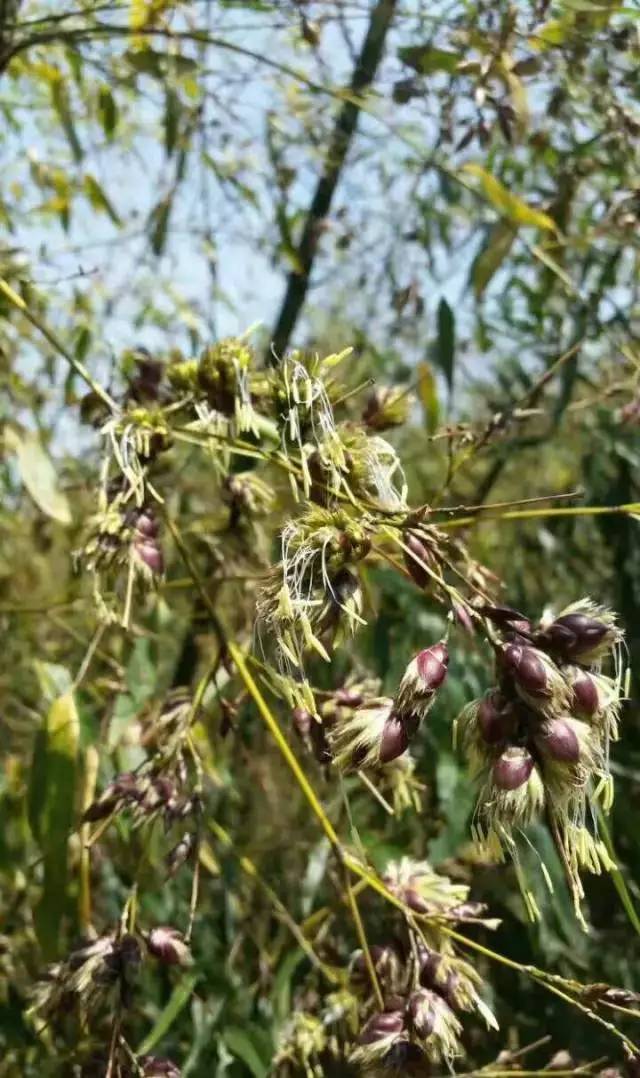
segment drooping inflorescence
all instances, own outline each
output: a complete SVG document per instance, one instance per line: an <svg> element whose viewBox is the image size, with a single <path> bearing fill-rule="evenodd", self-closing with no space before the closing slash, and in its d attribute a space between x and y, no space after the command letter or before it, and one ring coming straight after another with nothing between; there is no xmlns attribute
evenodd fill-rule
<svg viewBox="0 0 640 1078"><path fill-rule="evenodd" d="M498 859L507 851L517 858L517 838L520 831L538 818L548 823L570 883L577 910L583 891L579 873L583 867L595 873L611 868L611 860L597 830L596 801L608 812L613 798L613 782L609 767L609 743L617 736L621 693L621 632L612 613L585 598L555 616L547 616L533 626L525 616L507 607L485 607L483 613L494 627L496 685L481 699L468 704L456 722L456 736L473 775L482 781L474 823L474 835ZM602 665L612 660L614 677L602 672ZM536 912L529 895L530 913Z"/></svg>

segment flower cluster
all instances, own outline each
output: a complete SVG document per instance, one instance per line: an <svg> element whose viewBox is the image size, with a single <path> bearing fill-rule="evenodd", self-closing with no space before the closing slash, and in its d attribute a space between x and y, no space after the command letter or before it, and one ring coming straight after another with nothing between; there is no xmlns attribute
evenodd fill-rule
<svg viewBox="0 0 640 1078"><path fill-rule="evenodd" d="M525 616L507 607L487 607L482 611L500 635L495 640L497 685L466 707L456 722L457 736L473 774L483 779L476 815L475 835L499 858L505 849L516 854L514 832L544 815L549 824L570 882L576 905L583 894L578 871L582 866L596 872L611 865L603 845L588 826L589 798L599 796L606 812L610 807L614 791L608 765L609 741L617 736L620 701L620 645L623 637L612 613L586 599L573 604L556 617L545 617L534 627ZM602 664L610 656L614 657L616 678L602 673Z"/></svg>
<svg viewBox="0 0 640 1078"><path fill-rule="evenodd" d="M371 949L371 956L384 998L384 1010L376 1010L363 1025L352 1059L370 1069L378 1064L382 1070L424 1060L450 1063L462 1053L460 1035L462 1031L461 1012L478 1013L490 1028L497 1028L495 1017L480 995L481 978L471 965L456 954L450 939L438 925L454 925L462 920L475 921L494 928L498 922L483 920L484 906L468 901L468 887L435 872L429 863L404 858L388 865L382 878L389 891L415 913L424 916L424 921L409 922L409 940L405 947L389 944ZM352 973L362 979L366 976L365 956L358 952L352 965Z"/></svg>
<svg viewBox="0 0 640 1078"><path fill-rule="evenodd" d="M427 862L405 859L388 864L382 878L387 890L411 911L403 920L403 928L391 941L370 946L368 957L360 950L353 953L349 962L348 987L325 997L322 1007L297 1011L282 1033L275 1061L278 1076L302 1073L315 1076L324 1074L323 1064L341 1062L346 1072L351 1064L358 1066L367 1074L410 1073L421 1073L427 1062L451 1064L463 1051L460 1039L464 1014L478 1014L490 1029L497 1029L495 1016L479 994L483 983L475 968L457 954L444 928L466 920L494 928L498 922L482 919L486 907L468 900L469 888L435 872ZM371 965L380 991L372 992Z"/></svg>

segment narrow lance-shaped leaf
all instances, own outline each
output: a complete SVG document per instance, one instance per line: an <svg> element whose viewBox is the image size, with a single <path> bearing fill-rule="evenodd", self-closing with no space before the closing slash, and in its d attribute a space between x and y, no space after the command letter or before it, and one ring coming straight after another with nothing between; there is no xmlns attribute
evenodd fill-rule
<svg viewBox="0 0 640 1078"><path fill-rule="evenodd" d="M497 179L479 165L470 163L463 166L462 171L479 179L484 196L502 215L520 225L555 231L557 226L549 215L530 206L524 201L510 191Z"/></svg>
<svg viewBox="0 0 640 1078"><path fill-rule="evenodd" d="M433 369L430 363L423 361L418 364L417 371L418 376L417 383L417 393L424 412L426 425L429 434L433 434L437 428L439 420L439 405L436 380Z"/></svg>
<svg viewBox="0 0 640 1078"><path fill-rule="evenodd" d="M21 433L12 427L5 430L5 443L8 449L16 454L20 476L25 487L43 513L63 524L69 524L71 520L71 512L67 497L59 488L57 475L54 466L35 433Z"/></svg>
<svg viewBox="0 0 640 1078"><path fill-rule="evenodd" d="M437 313L437 337L435 355L438 365L445 376L450 394L453 387L455 351L455 321L453 311L444 297L439 302Z"/></svg>
<svg viewBox="0 0 640 1078"><path fill-rule="evenodd" d="M67 908L68 860L68 838L74 822L74 801L80 732L79 718L73 694L67 693L55 699L48 712L44 724L37 737L31 773L30 818L32 829L43 853L44 873L43 892L34 916L37 935L45 957L50 958L56 955L61 923Z"/></svg>
<svg viewBox="0 0 640 1078"><path fill-rule="evenodd" d="M471 270L471 280L476 298L480 298L493 277L500 267L510 250L517 233L517 227L512 223L501 219L490 229L485 243L474 260Z"/></svg>

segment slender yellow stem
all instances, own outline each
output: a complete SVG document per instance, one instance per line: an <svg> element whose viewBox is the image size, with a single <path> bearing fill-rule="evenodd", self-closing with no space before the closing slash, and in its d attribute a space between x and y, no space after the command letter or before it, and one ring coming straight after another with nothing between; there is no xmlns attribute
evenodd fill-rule
<svg viewBox="0 0 640 1078"><path fill-rule="evenodd" d="M459 517L452 520L438 522L438 528L447 529L463 527L492 520L524 520L528 519L571 516L622 515L640 514L640 503L628 503L617 506L588 506L566 507L553 507L525 510L517 510L496 514L489 511L485 514Z"/></svg>

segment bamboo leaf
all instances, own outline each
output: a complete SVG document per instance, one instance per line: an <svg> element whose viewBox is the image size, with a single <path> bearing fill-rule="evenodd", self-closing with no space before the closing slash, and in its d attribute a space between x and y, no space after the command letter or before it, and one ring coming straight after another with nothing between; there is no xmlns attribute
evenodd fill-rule
<svg viewBox="0 0 640 1078"><path fill-rule="evenodd" d="M113 136L118 123L118 108L114 97L110 89L107 85L102 85L98 92L98 114L102 128L107 138L111 139Z"/></svg>
<svg viewBox="0 0 640 1078"><path fill-rule="evenodd" d="M151 235L151 244L154 254L158 256L163 253L166 243L168 225L172 206L172 200L169 195L157 204L150 215Z"/></svg>
<svg viewBox="0 0 640 1078"><path fill-rule="evenodd" d="M477 299L481 298L485 289L504 261L510 250L517 233L517 226L501 218L490 230L485 244L478 253L471 268L471 282Z"/></svg>
<svg viewBox="0 0 640 1078"><path fill-rule="evenodd" d="M14 428L8 428L5 432L5 442L8 448L15 453L22 482L35 503L42 512L61 523L67 525L71 523L71 512L69 502L65 494L59 488L56 471L49 457L35 433L20 433Z"/></svg>
<svg viewBox="0 0 640 1078"><path fill-rule="evenodd" d="M434 433L438 426L439 418L439 405L435 375L431 364L426 361L422 361L418 365L417 393L424 412L427 429L430 434Z"/></svg>
<svg viewBox="0 0 640 1078"><path fill-rule="evenodd" d="M96 209L105 212L110 217L114 224L121 225L121 220L117 212L102 187L93 175L87 173L84 178L84 188L91 205Z"/></svg>
<svg viewBox="0 0 640 1078"><path fill-rule="evenodd" d="M224 1030L222 1035L225 1044L231 1053L243 1062L255 1078L263 1078L268 1073L272 1054L265 1031L254 1025L247 1023L241 1027L230 1027Z"/></svg>
<svg viewBox="0 0 640 1078"><path fill-rule="evenodd" d="M74 820L74 797L80 734L80 722L73 694L66 693L55 700L47 713L44 724L37 737L32 764L29 794L29 819L33 833L41 848L44 864L44 880L42 896L34 914L36 932L45 957L50 958L56 955L61 922L67 907L68 857L68 839Z"/></svg>
<svg viewBox="0 0 640 1078"><path fill-rule="evenodd" d="M455 345L455 321L453 311L444 297L439 302L437 313L437 336L435 354L436 362L445 375L449 391L452 392L454 373Z"/></svg>
<svg viewBox="0 0 640 1078"><path fill-rule="evenodd" d="M405 64L422 75L429 74L435 71L443 71L454 74L460 60L458 53L438 48L426 43L426 45L405 47L398 50L399 59Z"/></svg>
<svg viewBox="0 0 640 1078"><path fill-rule="evenodd" d="M171 994L167 1003L160 1013L151 1029L138 1047L137 1054L142 1055L149 1053L155 1046L168 1032L179 1014L189 1002L198 979L198 975L190 973L184 976L176 986Z"/></svg>
<svg viewBox="0 0 640 1078"><path fill-rule="evenodd" d="M519 225L534 227L553 231L557 228L551 217L545 213L532 207L510 191L497 179L488 172L480 165L469 163L463 166L462 171L477 178L480 182L481 188L486 199L503 215Z"/></svg>
<svg viewBox="0 0 640 1078"><path fill-rule="evenodd" d="M76 132L67 87L61 75L57 72L57 77L53 79L50 84L52 104L59 118L72 152L74 159L77 163L83 158L83 150Z"/></svg>

